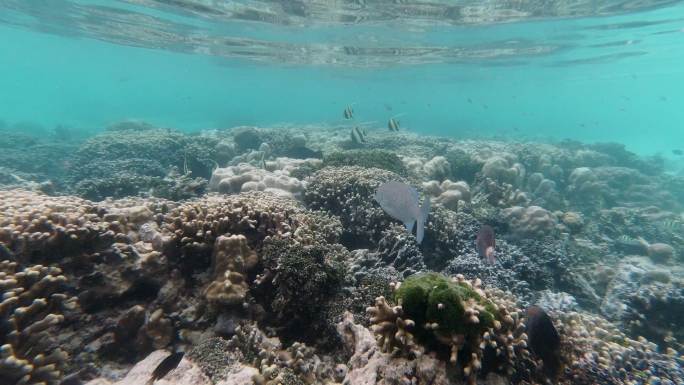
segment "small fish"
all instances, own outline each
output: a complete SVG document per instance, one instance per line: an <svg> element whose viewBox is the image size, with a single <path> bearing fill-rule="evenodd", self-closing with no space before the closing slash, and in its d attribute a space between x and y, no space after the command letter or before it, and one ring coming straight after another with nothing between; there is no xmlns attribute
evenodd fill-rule
<svg viewBox="0 0 684 385"><path fill-rule="evenodd" d="M348 120L353 118L354 111L351 105L348 105L345 109L343 113L344 118Z"/></svg>
<svg viewBox="0 0 684 385"><path fill-rule="evenodd" d="M672 152L674 155L680 156L684 155L684 152L680 149L673 149Z"/></svg>
<svg viewBox="0 0 684 385"><path fill-rule="evenodd" d="M400 124L399 121L394 118L390 118L388 122L388 127L389 131L398 132Z"/></svg>
<svg viewBox="0 0 684 385"><path fill-rule="evenodd" d="M496 259L495 254L495 235L494 231L492 227L488 225L483 225L479 230L477 234L476 241L476 246L478 253L481 258L486 258L487 262L491 264L495 263Z"/></svg>
<svg viewBox="0 0 684 385"><path fill-rule="evenodd" d="M156 381L162 378L167 374L178 366L184 355L184 352L176 352L171 354L162 360L155 369L152 373L151 378L148 380L147 385L152 385Z"/></svg>
<svg viewBox="0 0 684 385"><path fill-rule="evenodd" d="M472 104L473 103L471 98L468 98L467 100L469 104Z"/></svg>
<svg viewBox="0 0 684 385"><path fill-rule="evenodd" d="M561 368L560 353L560 346L561 342L559 334L547 313L541 307L532 305L526 310L526 333L528 336L528 343L533 353L542 359L544 372L549 379L555 380L560 372Z"/></svg>
<svg viewBox="0 0 684 385"><path fill-rule="evenodd" d="M416 238L417 243L421 243L424 236L424 226L428 216L430 208L430 201L429 196L425 197L422 206L419 206L419 195L416 189L402 182L391 181L380 185L375 193L374 198L388 215L403 222L408 232L412 233L415 224L417 223Z"/></svg>
<svg viewBox="0 0 684 385"><path fill-rule="evenodd" d="M363 129L362 129L357 126L356 126L352 128L351 133L351 139L353 143L358 144L365 144L366 142L366 132L365 128Z"/></svg>

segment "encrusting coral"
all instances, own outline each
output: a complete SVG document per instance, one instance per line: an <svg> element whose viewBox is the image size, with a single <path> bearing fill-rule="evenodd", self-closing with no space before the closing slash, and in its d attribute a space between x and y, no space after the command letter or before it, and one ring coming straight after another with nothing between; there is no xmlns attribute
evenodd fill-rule
<svg viewBox="0 0 684 385"><path fill-rule="evenodd" d="M62 377L61 372L62 366L68 358L68 354L55 345L49 328L65 320L62 312L76 307L75 300L62 293L67 279L58 268L35 265L21 269L16 262L4 261L0 262L0 339L0 384L58 384Z"/></svg>

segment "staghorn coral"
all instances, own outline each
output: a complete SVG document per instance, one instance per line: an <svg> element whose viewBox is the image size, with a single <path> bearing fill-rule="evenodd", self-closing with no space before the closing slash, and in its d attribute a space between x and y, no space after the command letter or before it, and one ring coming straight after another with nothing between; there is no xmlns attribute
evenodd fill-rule
<svg viewBox="0 0 684 385"><path fill-rule="evenodd" d="M61 369L68 357L67 353L57 347L50 333L50 329L64 320L62 312L75 309L75 300L63 293L67 279L58 268L34 265L21 269L17 263L4 260L0 264L0 290L2 302L0 302L0 384L58 384L61 380Z"/></svg>
<svg viewBox="0 0 684 385"><path fill-rule="evenodd" d="M482 290L479 280L470 282L461 276L451 279L436 273L414 275L395 287L396 306L392 307L381 297L377 299L375 307L368 308L376 337L383 351L395 354L419 356L422 348L445 354L445 358L452 364L461 363L463 374L471 385L475 383L478 374L484 366L489 371L512 374L517 363L529 355L526 346L526 339L519 315L520 310L516 308L513 299L498 290ZM419 343L420 347L414 346L414 340Z"/></svg>

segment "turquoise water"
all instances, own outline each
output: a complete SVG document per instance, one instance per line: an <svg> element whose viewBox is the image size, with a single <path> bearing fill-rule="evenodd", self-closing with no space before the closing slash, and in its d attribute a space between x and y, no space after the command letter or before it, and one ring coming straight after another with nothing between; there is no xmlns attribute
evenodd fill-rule
<svg viewBox="0 0 684 385"><path fill-rule="evenodd" d="M539 138L570 138L585 141L618 141L640 154L666 153L682 146L684 139L684 66L684 5L677 2L599 17L589 9L583 17L526 17L501 23L473 22L453 23L419 20L414 24L404 20L345 22L307 22L265 18L261 21L223 20L206 13L183 11L158 2L80 1L0 1L0 119L9 125L28 121L47 128L62 125L95 131L115 121L133 118L188 131L237 125L312 124L341 124L343 107L353 102L357 120L384 126L389 116L400 113L403 126L414 132L462 137L499 136L518 139Z"/></svg>

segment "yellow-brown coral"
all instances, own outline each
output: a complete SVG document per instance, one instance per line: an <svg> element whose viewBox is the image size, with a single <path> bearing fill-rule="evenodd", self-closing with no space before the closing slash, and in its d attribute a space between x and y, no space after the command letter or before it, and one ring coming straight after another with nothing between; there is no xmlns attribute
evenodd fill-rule
<svg viewBox="0 0 684 385"><path fill-rule="evenodd" d="M69 298L60 291L66 280L58 268L35 265L21 270L15 262L4 261L0 263L0 286L2 302L0 304L0 384L57 384L60 380L60 369L67 356L65 352L52 346L48 330L53 326L63 321L62 309L75 306L75 300Z"/></svg>

